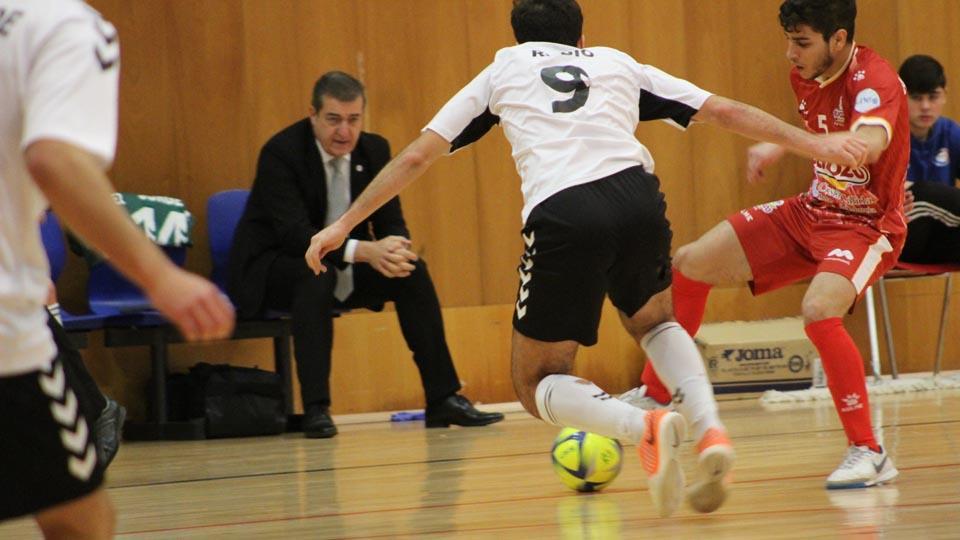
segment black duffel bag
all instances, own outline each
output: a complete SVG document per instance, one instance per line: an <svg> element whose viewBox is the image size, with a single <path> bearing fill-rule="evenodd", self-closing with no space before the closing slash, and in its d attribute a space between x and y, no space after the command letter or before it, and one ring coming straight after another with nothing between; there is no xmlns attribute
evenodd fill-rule
<svg viewBox="0 0 960 540"><path fill-rule="evenodd" d="M194 418L204 418L207 438L265 435L284 433L287 419L284 409L283 386L279 374L254 368L241 367L221 364L217 365L201 362L190 368L190 373L168 377L169 414L170 420L188 420Z"/></svg>

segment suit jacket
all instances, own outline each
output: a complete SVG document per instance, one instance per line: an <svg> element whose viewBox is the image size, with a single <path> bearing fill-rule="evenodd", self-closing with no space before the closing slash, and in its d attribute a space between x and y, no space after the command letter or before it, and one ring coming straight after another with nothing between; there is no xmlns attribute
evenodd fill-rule
<svg viewBox="0 0 960 540"><path fill-rule="evenodd" d="M257 172L248 202L235 234L229 261L228 291L242 317L256 316L261 310L270 266L279 255L303 258L313 235L323 228L327 206L326 173L309 118L305 118L280 131L263 146L258 161ZM351 200L356 198L390 159L389 143L379 135L362 132L351 156L350 171ZM374 240L391 235L410 236L402 215L399 198L394 198L351 231L349 238L360 240ZM342 247L324 258L325 264L344 268Z"/></svg>

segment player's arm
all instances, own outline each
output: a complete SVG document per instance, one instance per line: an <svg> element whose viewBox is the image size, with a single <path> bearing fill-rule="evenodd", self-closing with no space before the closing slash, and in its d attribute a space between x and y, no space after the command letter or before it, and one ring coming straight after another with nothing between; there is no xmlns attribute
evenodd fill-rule
<svg viewBox="0 0 960 540"><path fill-rule="evenodd" d="M785 122L755 107L734 100L714 95L705 101L697 113L691 118L695 121L709 123L755 140L776 144L798 155L851 167L860 167L866 158L867 146L860 138L849 133L839 133L826 136L813 134Z"/></svg>
<svg viewBox="0 0 960 540"><path fill-rule="evenodd" d="M187 339L210 339L229 336L233 327L233 310L212 284L177 267L156 246L149 242L112 198L112 189L98 158L74 145L54 139L40 139L29 144L24 153L28 171L59 217L86 242L101 252L112 264L146 291L155 307L175 322Z"/></svg>
<svg viewBox="0 0 960 540"><path fill-rule="evenodd" d="M321 261L325 254L338 248L344 241L349 232L378 208L396 196L408 185L424 173L436 159L447 153L451 143L430 129L424 132L386 165L339 219L312 237L310 246L305 255L306 263L317 274L327 270Z"/></svg>
<svg viewBox="0 0 960 540"><path fill-rule="evenodd" d="M867 145L867 154L866 163L872 164L879 160L883 152L887 147L889 143L888 131L883 127L876 125L861 124L853 130L857 137Z"/></svg>

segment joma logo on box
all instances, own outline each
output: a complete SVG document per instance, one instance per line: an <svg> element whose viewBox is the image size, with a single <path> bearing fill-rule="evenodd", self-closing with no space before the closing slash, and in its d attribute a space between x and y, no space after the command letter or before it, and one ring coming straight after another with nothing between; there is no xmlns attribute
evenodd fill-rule
<svg viewBox="0 0 960 540"><path fill-rule="evenodd" d="M738 362L743 361L780 359L784 358L782 348L778 347L772 348L735 349L725 349L722 356L727 360L733 360Z"/></svg>

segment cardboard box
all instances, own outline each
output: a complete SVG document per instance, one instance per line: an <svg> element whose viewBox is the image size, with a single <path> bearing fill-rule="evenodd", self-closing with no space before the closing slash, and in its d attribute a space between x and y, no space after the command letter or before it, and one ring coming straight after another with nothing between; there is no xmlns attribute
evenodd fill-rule
<svg viewBox="0 0 960 540"><path fill-rule="evenodd" d="M707 373L717 392L730 391L757 391L774 388L784 390L810 387L811 379L811 362L819 356L815 348L805 335L802 317L744 322L740 321L728 322L703 325L695 339L706 367Z"/></svg>

